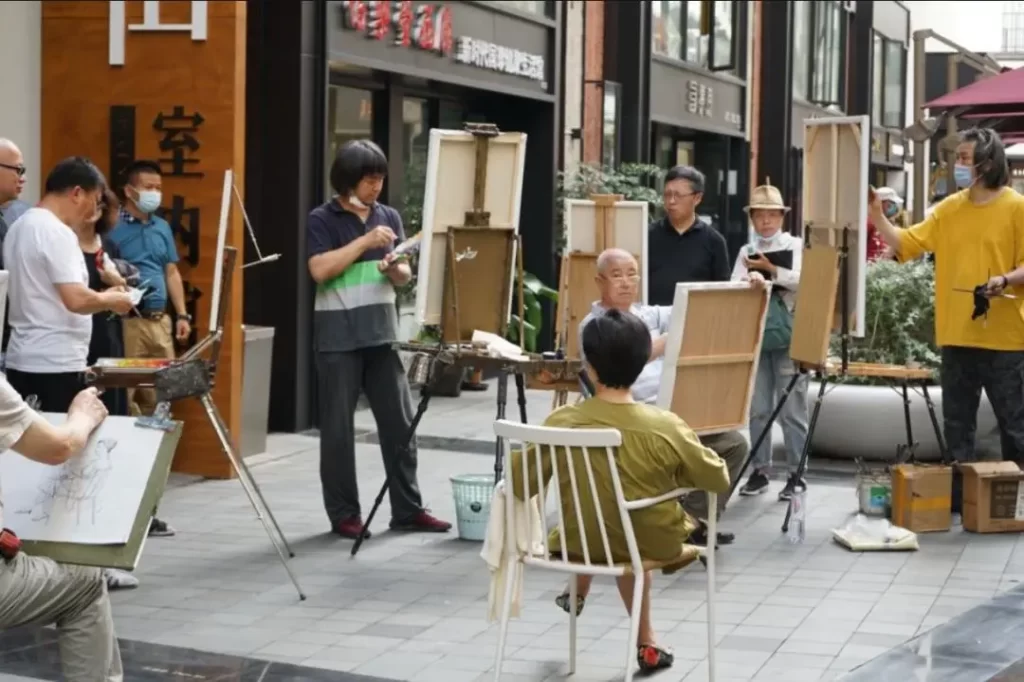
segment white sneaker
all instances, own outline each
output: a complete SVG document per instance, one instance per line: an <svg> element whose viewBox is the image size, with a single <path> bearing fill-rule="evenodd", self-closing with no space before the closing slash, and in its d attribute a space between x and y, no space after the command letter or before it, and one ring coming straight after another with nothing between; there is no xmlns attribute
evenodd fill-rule
<svg viewBox="0 0 1024 682"><path fill-rule="evenodd" d="M115 590L134 589L138 587L141 582L134 575L122 570L109 568L104 570L104 576L109 590Z"/></svg>

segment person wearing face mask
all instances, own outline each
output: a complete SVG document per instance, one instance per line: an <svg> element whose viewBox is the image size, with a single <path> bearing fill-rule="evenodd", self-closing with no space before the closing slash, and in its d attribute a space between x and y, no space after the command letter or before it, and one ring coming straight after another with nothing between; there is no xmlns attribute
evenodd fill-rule
<svg viewBox="0 0 1024 682"><path fill-rule="evenodd" d="M876 194L871 198L870 213L880 233L902 263L928 252L935 254L935 315L936 343L941 349L942 408L946 443L952 458L962 463L975 460L976 419L982 388L990 401L1000 429L1003 458L1024 465L1024 198L1008 186L1010 178L1004 145L995 130L973 128L960 133L954 179L960 190L942 201L921 223L901 231L886 217L881 198ZM988 312L975 316L975 288L988 297ZM961 499L954 493L955 511Z"/></svg>
<svg viewBox="0 0 1024 682"><path fill-rule="evenodd" d="M333 533L352 540L370 533L363 526L356 472L354 415L361 392L366 394L375 418L386 468L391 472L390 496L393 530L424 532L448 532L451 524L433 517L423 506L417 479L417 449L408 439L413 410L405 368L393 344L397 339L396 287L408 283L413 275L407 261L394 255L394 245L404 238L402 221L396 209L378 202L388 166L384 152L370 140L356 140L345 143L338 151L330 170L330 183L337 194L309 214L306 228L309 272L316 285L313 319L319 408L320 446L320 475L326 513Z"/></svg>
<svg viewBox="0 0 1024 682"><path fill-rule="evenodd" d="M878 197L881 200L883 213L892 225L902 228L906 228L906 216L903 210L903 200L895 189L888 187L882 187L875 190Z"/></svg>
<svg viewBox="0 0 1024 682"><path fill-rule="evenodd" d="M159 165L154 161L137 160L124 170L123 201L117 223L109 235L109 240L120 252L122 258L139 270L140 287L145 292L142 301L123 321L124 355L129 358L171 359L175 357L175 341L184 342L190 337L192 319L187 311L182 278L177 267L178 255L172 229L164 219L156 214L162 202L162 174ZM135 389L128 392L129 408L133 415L151 415L156 407L156 397L153 389ZM174 535L175 531L161 519L153 518L149 535L165 537ZM169 298L175 312L173 322L167 311Z"/></svg>
<svg viewBox="0 0 1024 682"><path fill-rule="evenodd" d="M106 183L102 173L87 158L73 157L59 162L46 178L44 195L38 206L28 210L11 226L3 245L4 259L9 271L9 317L11 333L6 356L6 371L9 382L21 396L37 395L40 410L46 412L66 412L77 394L85 387L84 375L92 332L92 315L101 312L127 313L133 307L129 293L115 289L99 292L90 289L88 274L73 227L93 219L100 207Z"/></svg>
<svg viewBox="0 0 1024 682"><path fill-rule="evenodd" d="M750 434L755 440L769 426L768 421L782 395L798 369L789 356L793 314L799 285L803 245L802 239L783 231L783 223L788 210L777 187L767 184L754 189L749 206L745 208L754 230L751 246L741 251L733 268L732 277L733 281L748 281L762 286L770 280L772 289L750 411ZM796 474L808 434L808 375L803 375L795 384L777 419L783 433L788 474L786 483L778 496L779 501L787 501L799 490L807 490L807 482ZM772 464L772 439L769 431L754 454L754 470L740 491L740 495L751 496L763 494L769 489Z"/></svg>

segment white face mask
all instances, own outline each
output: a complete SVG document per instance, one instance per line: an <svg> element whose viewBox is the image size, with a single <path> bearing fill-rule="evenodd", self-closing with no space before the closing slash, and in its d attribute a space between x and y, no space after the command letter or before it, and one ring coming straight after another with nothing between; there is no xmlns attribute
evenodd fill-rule
<svg viewBox="0 0 1024 682"><path fill-rule="evenodd" d="M776 246L779 242L784 231L780 228L774 234L769 237L763 237L756 232L754 234L753 245L759 250Z"/></svg>
<svg viewBox="0 0 1024 682"><path fill-rule="evenodd" d="M369 207L361 201L355 194L350 194L348 198L349 203L357 208L364 209Z"/></svg>

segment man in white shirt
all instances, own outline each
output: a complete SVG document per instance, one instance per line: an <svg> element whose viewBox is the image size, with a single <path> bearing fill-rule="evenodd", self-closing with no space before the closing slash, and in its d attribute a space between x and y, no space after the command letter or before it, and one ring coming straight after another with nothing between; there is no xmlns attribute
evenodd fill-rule
<svg viewBox="0 0 1024 682"><path fill-rule="evenodd" d="M630 389L636 402L653 404L657 401L671 311L671 306L651 306L636 303L640 276L637 262L631 254L621 249L607 249L599 255L597 263L597 284L601 293L601 300L594 302L591 312L584 318L579 327L581 338L579 346L582 356L582 331L589 321L611 309L629 312L641 319L652 333L652 346L650 360ZM732 481L737 476L750 450L745 436L735 430L719 434L700 436L702 444L714 451L726 462ZM701 525L690 538L689 543L700 545L706 544L707 495L699 491L686 496L683 506L690 515L699 520ZM718 532L717 544L731 544L735 538L733 533ZM722 513L728 500L728 494L718 496L718 513Z"/></svg>
<svg viewBox="0 0 1024 682"><path fill-rule="evenodd" d="M29 626L56 625L60 641L60 655L64 678L70 682L121 682L123 678L122 664L105 583L100 569L60 564L50 559L20 552L17 539L7 531L0 552L0 630ZM82 390L70 403L66 423L55 427L33 411L6 381L0 376L0 457L22 456L43 464L58 466L83 450L91 434L103 421L107 412L95 389ZM0 527L3 527L3 504L0 496Z"/></svg>
<svg viewBox="0 0 1024 682"><path fill-rule="evenodd" d="M88 287L88 272L74 227L82 225L99 211L105 180L101 172L86 158L72 157L59 162L46 179L44 196L40 204L24 213L10 228L3 245L4 260L9 270L9 318L11 334L6 353L6 373L11 385L23 396L35 395L43 412L65 412L75 395L84 387L83 374L86 368L93 314L108 311L123 314L132 309L129 293L112 290L97 293Z"/></svg>

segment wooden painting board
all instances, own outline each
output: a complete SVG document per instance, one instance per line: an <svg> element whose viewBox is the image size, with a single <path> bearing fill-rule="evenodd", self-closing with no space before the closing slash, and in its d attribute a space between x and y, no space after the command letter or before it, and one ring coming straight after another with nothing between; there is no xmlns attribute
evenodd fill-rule
<svg viewBox="0 0 1024 682"><path fill-rule="evenodd" d="M62 563L133 570L137 565L154 515L165 488L175 451L182 434L182 422L175 422L175 429L169 432L144 429L135 425L136 417L108 417L89 441L91 445L113 429L122 432L128 429L136 429L160 436L152 468L144 488L138 492L140 502L136 508L127 541L122 544L89 544L32 540L30 534L19 532L17 511L12 504L5 509L5 523L23 538L23 549L27 554L45 556ZM46 414L47 419L53 422L63 422L64 415ZM6 483L9 488L18 485L18 481L7 478ZM123 497L131 492L122 489L116 492ZM13 453L4 453L3 457L21 457ZM69 460L63 467L71 465Z"/></svg>
<svg viewBox="0 0 1024 682"><path fill-rule="evenodd" d="M648 256L648 203L640 201L608 201L603 213L606 219L599 221L600 210L599 203L606 197L594 197L598 200L566 199L565 204L566 251L562 263L562 279L559 289L556 344L563 342L566 356L573 359L580 358L579 339L579 325L590 311L593 303L601 297L595 280L597 273L597 256L607 248L621 248L636 257L640 279L637 302L646 304L648 300L648 282L644 274Z"/></svg>
<svg viewBox="0 0 1024 682"><path fill-rule="evenodd" d="M830 117L804 120L805 134L802 206L805 248L823 245L839 248L843 242L841 228L848 227L848 255L846 262L849 286L847 301L850 335L863 338L865 331L867 236L867 208L870 150L870 118L866 116ZM841 300L828 290L800 287L800 307L824 305L827 300L833 300L833 329L841 329ZM820 343L816 338L800 342L815 346Z"/></svg>
<svg viewBox="0 0 1024 682"><path fill-rule="evenodd" d="M828 356L838 294L839 280L839 250L833 246L819 244L811 248L805 248L802 258L799 286L800 300L794 311L790 355L794 361L807 367L816 369L825 367Z"/></svg>
<svg viewBox="0 0 1024 682"><path fill-rule="evenodd" d="M666 347L657 405L678 415L700 436L745 428L748 422L771 287L758 287L746 282L677 283Z"/></svg>
<svg viewBox="0 0 1024 682"><path fill-rule="evenodd" d="M449 344L470 343L475 330L492 333L504 337L509 318L506 306L512 287L512 280L508 275L515 262L516 232L511 228L451 227L446 234L447 266L444 271L443 308L441 327L444 342Z"/></svg>
<svg viewBox="0 0 1024 682"><path fill-rule="evenodd" d="M422 326L436 326L441 324L443 307L448 229L465 225L465 214L473 210L474 188L476 172L476 138L471 132L433 129L430 134L422 223L423 236L420 251L416 296L417 321ZM490 213L489 227L513 231L518 235L526 145L526 133L504 132L489 140L486 173L486 187L483 209ZM504 306L506 319L511 312L511 286ZM514 276L514 257L507 272L510 279Z"/></svg>

